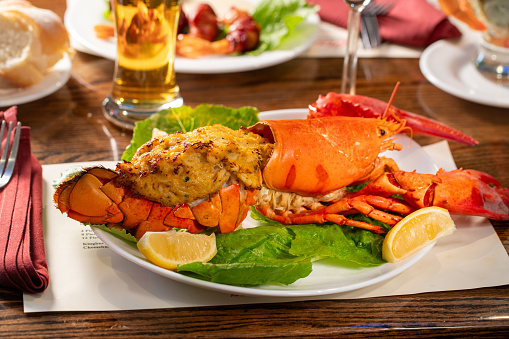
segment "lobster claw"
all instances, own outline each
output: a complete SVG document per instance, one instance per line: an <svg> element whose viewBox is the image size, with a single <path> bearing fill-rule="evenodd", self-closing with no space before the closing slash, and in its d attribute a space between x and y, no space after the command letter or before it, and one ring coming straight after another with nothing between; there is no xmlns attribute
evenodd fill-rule
<svg viewBox="0 0 509 339"><path fill-rule="evenodd" d="M497 180L488 174L474 170L456 170L448 172L441 170L436 174L444 181L441 185L437 185L435 192L435 200L445 208L449 209L452 214L476 215L485 217L496 220L509 220L509 188L503 188Z"/></svg>
<svg viewBox="0 0 509 339"><path fill-rule="evenodd" d="M393 173L386 173L379 177L364 188L356 195L369 194L377 194L381 196L390 196L399 193L407 203L417 208L436 206L446 208L452 214L481 216L496 220L509 220L509 188L503 188L497 180L488 174L474 170L455 170L447 172L441 169L434 175L413 172L397 171Z"/></svg>
<svg viewBox="0 0 509 339"><path fill-rule="evenodd" d="M309 111L308 118L314 118L330 116L348 116L370 118L378 118L383 117L388 104L380 100L364 96L358 95L342 94L330 92L325 97L320 95L317 101L309 106ZM435 120L390 106L386 118L388 121L401 119L406 121L406 126L410 127L414 133L439 137L472 146L478 144L477 140L461 132Z"/></svg>

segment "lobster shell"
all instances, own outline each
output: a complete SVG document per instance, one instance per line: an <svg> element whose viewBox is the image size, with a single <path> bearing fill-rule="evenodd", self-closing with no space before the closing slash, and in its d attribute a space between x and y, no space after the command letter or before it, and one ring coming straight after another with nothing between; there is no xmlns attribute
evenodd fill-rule
<svg viewBox="0 0 509 339"><path fill-rule="evenodd" d="M346 186L366 176L374 169L379 153L385 150L398 150L402 147L387 139L404 128L404 122L389 122L381 119L345 117L332 117L315 119L295 120L262 120L247 130L259 134L275 143L275 148L271 157L263 170L263 181L270 188L280 191L293 192L301 195L318 196Z"/></svg>

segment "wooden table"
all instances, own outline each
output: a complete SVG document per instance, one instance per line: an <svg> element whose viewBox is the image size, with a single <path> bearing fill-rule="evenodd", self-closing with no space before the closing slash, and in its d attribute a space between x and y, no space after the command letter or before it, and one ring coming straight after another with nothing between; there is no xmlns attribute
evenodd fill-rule
<svg viewBox="0 0 509 339"><path fill-rule="evenodd" d="M312 301L291 303L113 312L67 312L23 314L22 293L0 288L0 336L11 337L122 336L171 335L178 337L194 336L209 337L295 337L316 336L321 337L387 335L420 337L450 335L460 336L485 335L503 335L509 333L509 286L480 289L354 300ZM78 52L74 57L72 76L68 83L57 92L35 102L19 105L19 120L32 128L32 150L42 164L99 160L117 160L131 139L131 133L117 128L103 118L100 104L110 91L114 62ZM479 146L471 147L451 142L450 147L458 167L478 169L494 175L505 186L509 188L509 109L489 107L469 102L450 95L431 85L420 72L417 59L360 59L359 64L358 93L387 101L397 80L402 82L394 103L398 107L434 118L475 137L479 142ZM290 108L303 108L330 91L339 91L342 65L342 59L322 59L301 58L258 71L216 75L176 74L186 105L195 106L202 103L221 104L232 107L255 106L261 111ZM53 10L63 17L65 10L65 0L33 0L35 5ZM509 251L509 222L492 222L505 248ZM422 145L438 142L436 138L415 136L415 140Z"/></svg>

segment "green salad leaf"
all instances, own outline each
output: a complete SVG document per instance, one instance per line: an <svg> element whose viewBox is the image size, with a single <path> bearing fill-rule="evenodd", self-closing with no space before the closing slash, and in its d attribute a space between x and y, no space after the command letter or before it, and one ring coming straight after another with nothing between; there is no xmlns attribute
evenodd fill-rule
<svg viewBox="0 0 509 339"><path fill-rule="evenodd" d="M259 46L254 50L245 54L257 55L265 51L275 49L289 36L293 33L296 27L310 15L317 11L317 7L307 4L306 0L261 0L257 5L251 14L253 18L261 27L260 41Z"/></svg>
<svg viewBox="0 0 509 339"><path fill-rule="evenodd" d="M189 132L199 127L211 125L219 123L232 129L237 129L250 126L254 124L258 121L258 109L247 106L236 109L218 105L203 104L193 108L189 106L183 106L176 108L171 108L157 113L142 121L136 123L130 145L126 149L121 158L127 161L131 160L137 149L152 138L152 132L154 128L170 133L181 132Z"/></svg>
<svg viewBox="0 0 509 339"><path fill-rule="evenodd" d="M90 226L98 228L112 234L117 237L127 242L135 244L138 242L138 239L136 238L125 229L122 229L114 227L109 227L106 225L98 225L88 224L89 223L85 224Z"/></svg>
<svg viewBox="0 0 509 339"><path fill-rule="evenodd" d="M106 8L103 13L103 17L109 21L110 20L111 12L111 5L109 0L104 2Z"/></svg>

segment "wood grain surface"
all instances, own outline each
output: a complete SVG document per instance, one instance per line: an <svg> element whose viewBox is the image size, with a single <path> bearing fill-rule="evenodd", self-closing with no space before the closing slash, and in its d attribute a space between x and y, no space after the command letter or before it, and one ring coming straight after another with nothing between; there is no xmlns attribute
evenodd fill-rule
<svg viewBox="0 0 509 339"><path fill-rule="evenodd" d="M434 337L441 336L474 337L480 336L503 337L509 335L509 286L480 289L354 300L315 301L271 304L113 312L64 312L24 314L21 292L0 288L0 337L114 337L125 336L140 337L152 335L183 337L334 337L342 336L365 337L388 335L395 337ZM32 150L42 164L99 160L118 160L131 138L131 132L118 129L103 117L101 103L111 90L114 61L77 52L72 61L73 67L71 79L62 89L42 99L18 106L18 119L32 128ZM458 167L477 169L492 174L505 186L509 188L509 109L490 107L466 101L450 95L431 85L420 72L417 59L380 59L359 59L358 93L387 101L397 81L402 82L393 105L439 120L476 138L480 144L472 147L450 142L450 148ZM298 58L283 64L255 71L215 75L177 74L177 79L186 105L195 106L202 103L220 104L232 107L255 106L261 111L291 108L305 108L320 96L340 88L342 58ZM63 17L66 7L65 0L40 0L32 2L37 6L50 9ZM492 221L505 249L509 251L509 222ZM438 138L415 136L414 140L423 145L438 142Z"/></svg>

